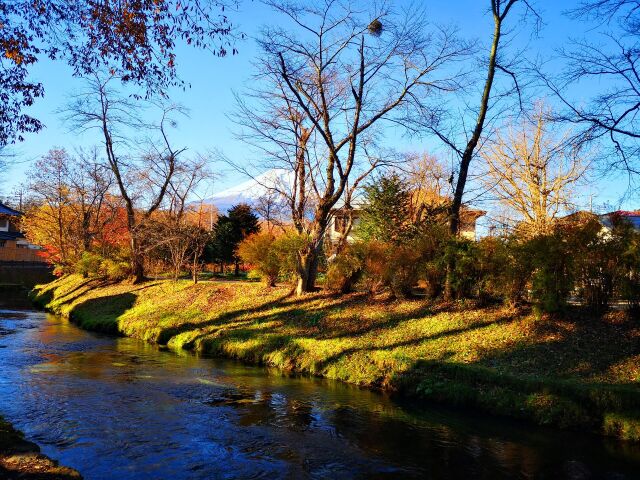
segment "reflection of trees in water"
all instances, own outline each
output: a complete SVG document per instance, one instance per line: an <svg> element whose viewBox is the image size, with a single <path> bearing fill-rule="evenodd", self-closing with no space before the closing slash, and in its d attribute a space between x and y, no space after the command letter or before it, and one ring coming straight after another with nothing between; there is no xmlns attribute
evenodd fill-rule
<svg viewBox="0 0 640 480"><path fill-rule="evenodd" d="M487 475L491 472L520 472L526 478L540 472L541 462L540 453L528 445L515 443L492 437L490 431L485 435L470 435L449 426L436 423L423 424L414 420L413 425L408 425L406 421L391 418L374 411L365 412L346 407L340 407L326 413L327 418L333 426L337 436L345 438L348 443L356 444L368 454L384 458L397 465L413 470L427 471L435 478L462 478L471 474Z"/></svg>
<svg viewBox="0 0 640 480"><path fill-rule="evenodd" d="M502 433L506 423L490 424L490 419L474 421L465 425L466 418L460 419L451 426L444 424L448 419L417 418L396 405L368 392L360 398L357 392L350 398L357 407L341 404L328 407L338 399L324 391L319 391L318 385L310 382L305 386L297 385L295 390L286 394L265 389L246 390L234 389L232 405L236 408L239 426L269 426L283 429L283 435L287 432L326 432L334 441L330 449L353 447L370 458L384 459L397 467L413 472L428 472L435 477L462 477L475 474L482 476L494 472L503 472L505 476L517 471L525 478L547 470L550 474L556 469L582 470L586 467L576 461L567 467L561 455L556 462L548 460L557 454L541 432L532 431L514 441L509 438L523 433L516 427L505 437ZM340 397L341 386L336 386L334 392L339 399L346 402L350 396ZM481 434L468 434L470 430Z"/></svg>
<svg viewBox="0 0 640 480"><path fill-rule="evenodd" d="M238 407L238 422L240 426L268 425L295 431L306 431L311 427L314 420L312 404L278 393L266 390L257 390L252 393L237 394L239 398L232 404Z"/></svg>

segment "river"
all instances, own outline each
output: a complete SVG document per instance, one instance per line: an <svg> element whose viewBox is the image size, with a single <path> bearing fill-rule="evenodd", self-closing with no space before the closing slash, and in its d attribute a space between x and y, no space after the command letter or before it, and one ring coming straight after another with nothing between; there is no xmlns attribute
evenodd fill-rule
<svg viewBox="0 0 640 480"><path fill-rule="evenodd" d="M0 413L40 446L44 453L79 471L88 479L131 479L368 478L482 478L617 479L640 478L640 446L595 436L534 427L517 422L394 399L384 395L326 380L287 375L268 369L185 353L175 353L137 340L88 333L59 317L30 309L0 309Z"/></svg>

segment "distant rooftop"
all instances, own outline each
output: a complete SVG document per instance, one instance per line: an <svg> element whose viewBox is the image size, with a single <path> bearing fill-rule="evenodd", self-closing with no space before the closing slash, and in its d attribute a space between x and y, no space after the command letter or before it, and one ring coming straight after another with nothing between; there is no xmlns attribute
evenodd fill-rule
<svg viewBox="0 0 640 480"><path fill-rule="evenodd" d="M20 212L5 205L1 203L0 204L0 214L14 216L22 216L21 212Z"/></svg>
<svg viewBox="0 0 640 480"><path fill-rule="evenodd" d="M611 212L599 215L601 221L605 226L610 228L612 225L611 221L611 217L616 216L624 217L624 218L631 223L636 230L640 230L640 211L631 211L619 210L617 211Z"/></svg>

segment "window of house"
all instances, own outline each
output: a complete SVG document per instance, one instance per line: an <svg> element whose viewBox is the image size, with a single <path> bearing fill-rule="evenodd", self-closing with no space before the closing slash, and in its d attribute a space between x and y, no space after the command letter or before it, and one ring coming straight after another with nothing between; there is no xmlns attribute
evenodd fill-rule
<svg viewBox="0 0 640 480"><path fill-rule="evenodd" d="M343 233L346 229L347 224L347 220L344 216L340 215L339 215L335 217L334 222L334 231L337 233Z"/></svg>
<svg viewBox="0 0 640 480"><path fill-rule="evenodd" d="M0 240L0 248L1 248L5 247L6 243L6 240Z"/></svg>
<svg viewBox="0 0 640 480"><path fill-rule="evenodd" d="M6 219L0 219L0 231L8 231L8 220Z"/></svg>

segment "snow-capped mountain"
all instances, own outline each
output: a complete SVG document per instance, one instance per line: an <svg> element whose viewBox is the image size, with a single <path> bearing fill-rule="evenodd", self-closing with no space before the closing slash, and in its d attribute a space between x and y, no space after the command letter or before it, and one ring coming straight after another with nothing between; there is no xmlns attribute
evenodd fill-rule
<svg viewBox="0 0 640 480"><path fill-rule="evenodd" d="M230 188L224 190L204 200L204 204L213 205L222 213L226 213L232 206L242 203L244 203L254 206L262 198L269 196L278 196L277 191L290 191L293 181L292 172L282 169L271 169L255 177Z"/></svg>

